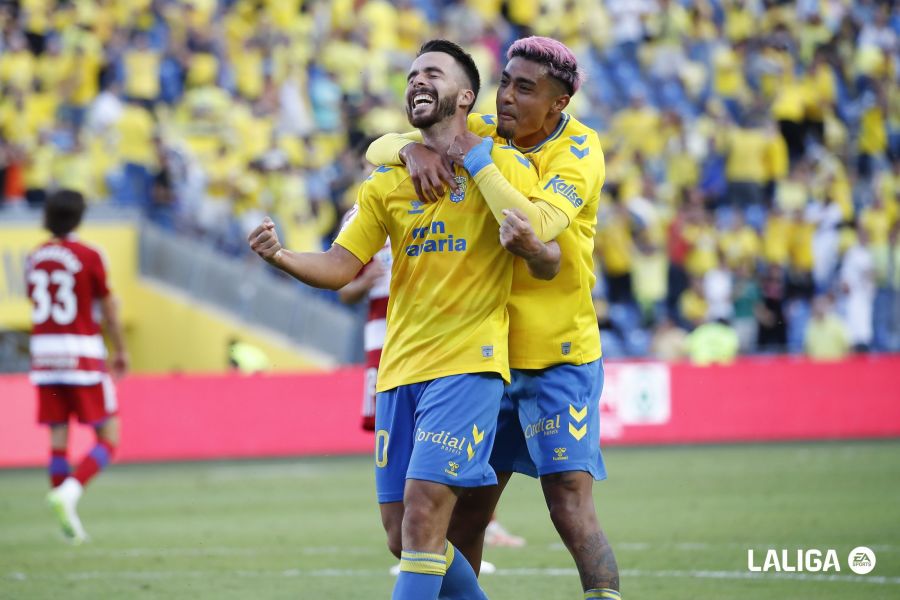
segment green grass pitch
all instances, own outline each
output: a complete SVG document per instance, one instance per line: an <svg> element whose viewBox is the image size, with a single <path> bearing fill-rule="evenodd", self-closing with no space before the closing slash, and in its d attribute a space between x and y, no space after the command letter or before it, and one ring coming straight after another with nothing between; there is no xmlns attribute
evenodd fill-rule
<svg viewBox="0 0 900 600"><path fill-rule="evenodd" d="M43 499L47 483L42 470L0 471L0 598L217 598L389 599L394 579L387 572L393 561L386 550L374 497L370 457L283 460L114 466L88 489L79 509L93 542L72 548L62 542ZM608 449L605 454L611 478L595 487L595 498L603 524L616 551L625 600L837 599L900 599L900 441L865 442ZM486 558L497 565L498 573L481 578L491 600L531 598L545 600L582 598L573 565L549 522L536 481L516 476L500 506L501 521L512 531L528 538L523 549L487 549ZM747 571L747 548L764 555L766 548L838 550L841 573L752 574ZM856 576L847 568L846 553L859 544L875 549L878 565L870 575Z"/></svg>

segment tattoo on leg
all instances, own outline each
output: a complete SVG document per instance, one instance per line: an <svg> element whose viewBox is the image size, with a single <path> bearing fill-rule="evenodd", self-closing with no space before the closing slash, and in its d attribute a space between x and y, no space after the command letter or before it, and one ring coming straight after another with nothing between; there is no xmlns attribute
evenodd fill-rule
<svg viewBox="0 0 900 600"><path fill-rule="evenodd" d="M619 590L619 575L614 553L602 531L590 534L574 547L573 553L578 571L580 576L583 589L604 588Z"/></svg>

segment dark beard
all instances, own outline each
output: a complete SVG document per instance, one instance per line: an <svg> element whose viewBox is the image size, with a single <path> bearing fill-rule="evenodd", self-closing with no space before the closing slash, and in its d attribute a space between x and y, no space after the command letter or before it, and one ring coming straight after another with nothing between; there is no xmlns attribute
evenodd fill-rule
<svg viewBox="0 0 900 600"><path fill-rule="evenodd" d="M448 118L455 114L456 110L456 99L454 95L453 97L439 98L437 109L428 115L420 117L413 117L410 109L407 105L407 114L410 124L417 129L427 129L435 124Z"/></svg>
<svg viewBox="0 0 900 600"><path fill-rule="evenodd" d="M503 138L510 139L514 138L515 131L514 127L510 128L506 128L506 126L501 125L498 123L496 131L497 131L497 135Z"/></svg>

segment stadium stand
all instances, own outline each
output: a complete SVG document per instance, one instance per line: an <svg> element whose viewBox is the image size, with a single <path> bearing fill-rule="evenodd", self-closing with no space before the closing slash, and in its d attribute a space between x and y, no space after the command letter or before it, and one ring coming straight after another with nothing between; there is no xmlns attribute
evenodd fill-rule
<svg viewBox="0 0 900 600"><path fill-rule="evenodd" d="M409 128L397 102L405 84L405 66L424 39L447 36L472 51L487 81L477 109L493 113L493 93L505 50L514 39L531 34L555 36L576 50L589 82L569 107L575 116L599 130L606 151L607 173L596 244L600 278L595 297L605 356L644 356L661 347L669 359L685 356L659 340L720 320L736 331L741 352L803 352L813 320L836 311L843 326L831 327L827 343L840 350L900 351L900 92L898 88L900 9L879 1L684 0L526 1L357 0L317 1L291 0L25 0L0 2L0 198L6 210L41 204L49 189L78 189L94 202L135 208L158 227L202 238L209 247L235 255L245 252L244 233L266 213L273 216L291 249L327 247L365 172L358 150L375 135Z"/></svg>

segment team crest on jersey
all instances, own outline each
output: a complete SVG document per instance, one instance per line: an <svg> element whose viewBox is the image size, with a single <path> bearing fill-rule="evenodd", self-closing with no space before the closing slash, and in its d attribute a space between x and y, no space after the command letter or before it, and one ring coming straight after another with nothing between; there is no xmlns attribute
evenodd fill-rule
<svg viewBox="0 0 900 600"><path fill-rule="evenodd" d="M464 199L466 191L467 185L467 178L463 176L455 176L454 181L459 188L459 192L453 192L451 189L450 196L450 200L454 203L459 203Z"/></svg>

